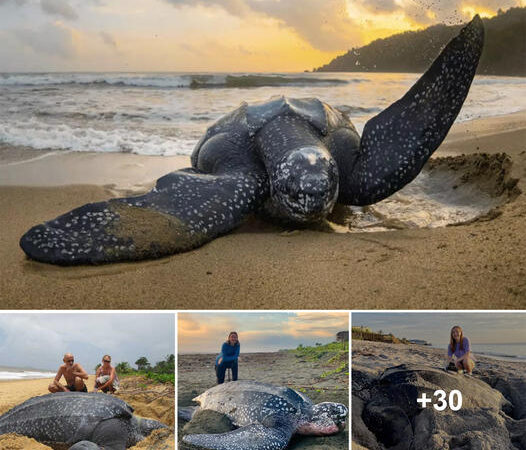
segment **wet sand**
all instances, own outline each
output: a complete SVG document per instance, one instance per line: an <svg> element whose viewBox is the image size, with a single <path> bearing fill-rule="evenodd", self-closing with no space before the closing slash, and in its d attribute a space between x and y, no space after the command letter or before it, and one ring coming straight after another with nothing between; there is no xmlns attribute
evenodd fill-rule
<svg viewBox="0 0 526 450"><path fill-rule="evenodd" d="M8 309L50 308L67 309L158 309L304 309L399 309L523 309L526 304L526 258L524 252L526 233L526 195L522 194L497 210L490 220L480 220L470 224L431 229L408 229L385 232L351 233L331 233L314 230L289 230L254 220L234 232L193 251L153 261L101 266L61 268L27 260L18 243L19 238L30 227L80 205L151 187L153 179L169 171L189 164L188 158L177 157L166 159L125 154L108 155L71 153L64 155L51 155L20 164L20 151L11 148L0 163L0 285L1 306ZM513 161L511 176L519 179L518 188L526 193L526 116L525 112L507 116L456 124L435 156L506 152Z"/></svg>
<svg viewBox="0 0 526 450"><path fill-rule="evenodd" d="M303 392L315 403L326 401L343 403L348 406L349 395L348 388L349 379L347 371L331 374L327 374L338 367L344 361L327 361L331 356L315 361L310 361L302 357L298 358L294 353L286 351L267 353L252 353L242 354L239 360L239 380L252 380L282 386L286 386ZM197 355L178 355L178 407L197 405L192 402L193 398L216 384L214 368L215 354L201 354ZM313 449L342 450L348 448L349 428L349 423L344 432L328 437L297 436L293 438L287 449ZM183 427L188 423L178 419L178 443L181 450L194 448L184 444L181 440L184 432ZM211 427L211 417L206 425ZM197 432L195 427L192 432Z"/></svg>
<svg viewBox="0 0 526 450"><path fill-rule="evenodd" d="M174 428L175 422L175 415L174 390L172 385L151 383L142 378L131 376L129 377L121 377L120 384L120 389L116 395L131 405L134 409L134 414L146 418L158 420L170 427L166 430L157 430L146 439L130 449L137 449L155 448L161 450L173 450L175 446ZM33 397L48 394L47 388L53 378L45 379L16 380L0 381L0 415L6 412L13 407ZM49 449L52 448L41 444L32 439L12 434L0 435L0 449ZM92 374L86 383L90 391L93 385L93 375Z"/></svg>

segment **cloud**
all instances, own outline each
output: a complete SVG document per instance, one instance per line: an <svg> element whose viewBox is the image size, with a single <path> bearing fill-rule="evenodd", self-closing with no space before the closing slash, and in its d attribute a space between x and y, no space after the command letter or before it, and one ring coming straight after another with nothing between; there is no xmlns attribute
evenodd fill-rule
<svg viewBox="0 0 526 450"><path fill-rule="evenodd" d="M49 24L37 30L26 28L13 30L12 34L17 38L19 42L30 48L37 53L43 53L64 58L72 57L75 53L71 31L57 24Z"/></svg>
<svg viewBox="0 0 526 450"><path fill-rule="evenodd" d="M471 19L474 14L477 13L492 15L497 12L499 8L505 10L514 6L521 6L520 0L442 0L438 2L431 0L403 0L401 8L407 16L416 22L422 25L428 25L437 23L456 24L465 22Z"/></svg>
<svg viewBox="0 0 526 450"><path fill-rule="evenodd" d="M26 3L28 1L26 0L0 0L0 6L1 6L9 4L14 4L18 6L20 6Z"/></svg>
<svg viewBox="0 0 526 450"><path fill-rule="evenodd" d="M72 8L66 0L41 0L40 4L43 11L49 14L53 15L57 15L61 16L65 18L74 20L78 18L78 16L74 9Z"/></svg>
<svg viewBox="0 0 526 450"><path fill-rule="evenodd" d="M400 5L394 0L360 0L354 2L359 3L364 7L367 8L369 11L379 13L392 12L396 11L400 9Z"/></svg>
<svg viewBox="0 0 526 450"><path fill-rule="evenodd" d="M176 7L187 7L194 6L222 8L232 15L244 18L258 16L269 18L277 21L280 26L290 28L302 38L308 42L315 48L324 51L334 51L346 48L357 38L357 27L348 14L345 0L290 0L284 1L262 0L164 0Z"/></svg>
<svg viewBox="0 0 526 450"><path fill-rule="evenodd" d="M114 37L109 33L105 31L101 31L99 34L99 35L105 44L111 47L116 48L117 48L117 43Z"/></svg>
<svg viewBox="0 0 526 450"><path fill-rule="evenodd" d="M91 371L105 353L111 354L114 362L126 361L132 364L141 356L146 356L152 363L164 359L167 354L174 353L174 317L170 314L116 314L108 313L86 314L50 314L34 313L32 314L0 314L0 360L5 366L55 369L59 365L65 352L72 352L84 368Z"/></svg>
<svg viewBox="0 0 526 450"><path fill-rule="evenodd" d="M245 352L277 351L278 349L295 348L300 344L313 346L315 342L331 342L335 340L335 336L338 331L347 330L349 326L348 313L213 313L180 313L178 320L178 330L179 352L184 353L200 352L213 353L218 351L230 331L235 330L239 333L240 341Z"/></svg>

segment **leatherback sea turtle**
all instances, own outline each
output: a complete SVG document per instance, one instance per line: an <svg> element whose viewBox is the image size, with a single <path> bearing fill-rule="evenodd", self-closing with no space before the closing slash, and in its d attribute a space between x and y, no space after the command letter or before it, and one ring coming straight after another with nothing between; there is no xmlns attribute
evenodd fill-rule
<svg viewBox="0 0 526 450"><path fill-rule="evenodd" d="M123 450L136 444L150 434L153 430L167 427L158 421L140 418L133 415L133 408L122 400L110 395L99 393L61 392L32 398L13 408L0 417L0 434L14 433L33 438L42 443L55 447L68 448L72 450Z"/></svg>
<svg viewBox="0 0 526 450"><path fill-rule="evenodd" d="M292 389L253 381L237 381L218 385L206 391L194 399L200 406L189 414L189 409L181 409L178 417L189 420L199 409L216 411L226 415L238 429L230 432L214 434L190 434L183 437L184 442L209 449L224 450L277 450L286 448L293 434L313 435L322 436L335 434L344 429L349 410L344 404L325 402L314 405L305 395Z"/></svg>
<svg viewBox="0 0 526 450"><path fill-rule="evenodd" d="M483 46L484 31L481 19L477 15L443 50L427 71L403 97L366 123L361 139L347 116L317 99L291 99L279 97L251 105L245 103L213 124L198 143L192 155L192 167L167 174L158 180L153 190L144 195L88 204L30 229L20 240L21 248L34 260L65 265L110 262L158 257L195 248L238 226L248 214L258 211L295 223L308 223L324 219L337 202L348 205L368 205L386 198L414 179L445 137L459 112L467 95L476 70Z"/></svg>

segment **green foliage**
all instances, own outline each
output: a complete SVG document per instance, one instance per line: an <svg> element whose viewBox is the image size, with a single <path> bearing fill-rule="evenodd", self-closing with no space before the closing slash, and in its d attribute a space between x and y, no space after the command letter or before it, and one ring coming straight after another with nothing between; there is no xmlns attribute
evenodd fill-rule
<svg viewBox="0 0 526 450"><path fill-rule="evenodd" d="M303 357L309 360L314 361L319 360L327 356L331 357L332 359L335 355L339 355L343 353L348 354L348 348L344 349L341 343L337 342L327 344L323 345L317 345L313 347L305 347L300 344L297 349L293 351L297 357Z"/></svg>
<svg viewBox="0 0 526 450"><path fill-rule="evenodd" d="M96 372L97 371L100 366L101 368L101 363L99 363L95 366L94 371Z"/></svg>
<svg viewBox="0 0 526 450"><path fill-rule="evenodd" d="M333 72L341 71L350 72L412 72L419 73L425 71L449 40L456 36L460 30L461 25L449 26L441 24L418 31L409 31L386 38L376 40L365 46L352 49L345 54L337 57L328 64L314 70ZM485 30L485 43L477 74L494 75L526 76L526 8L514 7L505 12L499 11L498 15L490 19L483 19Z"/></svg>
<svg viewBox="0 0 526 450"><path fill-rule="evenodd" d="M115 366L117 373L122 376L131 375L141 375L155 382L164 383L170 383L175 384L175 354L170 354L165 357L165 360L157 362L152 368L146 357L141 357L134 363L138 366L138 370L133 369L128 362L121 362Z"/></svg>
<svg viewBox="0 0 526 450"><path fill-rule="evenodd" d="M391 333L385 335L381 329L377 332L372 331L371 329L367 327L356 326L352 328L352 339L359 340L364 340L382 342L392 343L397 344L409 344L409 341L404 338L397 338Z"/></svg>
<svg viewBox="0 0 526 450"><path fill-rule="evenodd" d="M150 367L150 363L148 362L147 358L143 356L144 357L140 357L136 362L135 360L135 365L137 365L139 371L144 370L145 370Z"/></svg>
<svg viewBox="0 0 526 450"><path fill-rule="evenodd" d="M324 372L321 376L321 378L325 378L331 375L340 373L346 371L348 372L348 360L347 362L343 362L339 367L333 370L326 372Z"/></svg>
<svg viewBox="0 0 526 450"><path fill-rule="evenodd" d="M168 383L175 384L175 373L162 373L149 372L145 373L146 378L147 378L159 383Z"/></svg>
<svg viewBox="0 0 526 450"><path fill-rule="evenodd" d="M129 364L128 362L119 362L115 367L116 370L118 374L128 374L133 372L134 370Z"/></svg>

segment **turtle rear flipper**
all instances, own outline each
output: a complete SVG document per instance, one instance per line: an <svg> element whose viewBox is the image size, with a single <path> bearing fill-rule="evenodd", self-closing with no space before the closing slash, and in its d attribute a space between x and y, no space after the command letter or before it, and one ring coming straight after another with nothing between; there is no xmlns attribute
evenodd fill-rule
<svg viewBox="0 0 526 450"><path fill-rule="evenodd" d="M262 450L281 450L286 448L293 432L287 427L283 428L275 428L267 427L261 424L252 424L227 433L211 434L200 434L188 435L183 438L184 442L204 448L216 450L237 450L241 449Z"/></svg>
<svg viewBox="0 0 526 450"><path fill-rule="evenodd" d="M169 174L159 179L154 189L145 195L118 199L84 205L43 224L31 228L20 240L20 246L29 257L38 261L62 265L93 264L155 258L195 248L234 228L265 199L267 184L264 174L235 172L222 175L205 175L191 169L184 169Z"/></svg>
<svg viewBox="0 0 526 450"><path fill-rule="evenodd" d="M443 141L459 112L466 97L475 74L482 50L484 38L484 27L478 14L470 23L461 30L458 36L451 40L427 71L403 97L367 122L363 131L357 160L344 186L341 186L345 203L356 205L367 205L382 200L400 189L416 177L427 160Z"/></svg>

